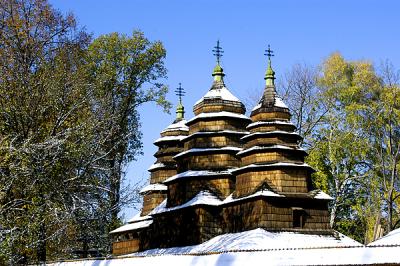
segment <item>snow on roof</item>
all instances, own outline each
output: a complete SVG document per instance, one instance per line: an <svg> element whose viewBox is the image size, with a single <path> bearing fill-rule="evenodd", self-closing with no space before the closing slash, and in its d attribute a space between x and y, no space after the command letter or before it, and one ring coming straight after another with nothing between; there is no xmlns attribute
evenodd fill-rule
<svg viewBox="0 0 400 266"><path fill-rule="evenodd" d="M195 104L196 105L198 104L206 99L220 99L222 100L240 102L240 100L236 97L224 86L223 87L213 88L208 91L202 98L198 100Z"/></svg>
<svg viewBox="0 0 400 266"><path fill-rule="evenodd" d="M160 132L162 133L170 131L180 130L183 131L189 131L188 125L187 127L186 124L187 121L183 119L183 120L180 121L172 124L167 127L167 128Z"/></svg>
<svg viewBox="0 0 400 266"><path fill-rule="evenodd" d="M369 244L368 246L374 247L377 246L387 246L394 245L398 247L400 247L400 228L399 228L390 232L386 235L379 239Z"/></svg>
<svg viewBox="0 0 400 266"><path fill-rule="evenodd" d="M275 98L275 102L274 107L286 108L288 109L287 105L286 105L280 97L276 95ZM261 103L258 104L251 110L254 111L260 108L261 107Z"/></svg>
<svg viewBox="0 0 400 266"><path fill-rule="evenodd" d="M155 163L149 167L148 170L149 171L160 168L164 168L166 165L162 163Z"/></svg>
<svg viewBox="0 0 400 266"><path fill-rule="evenodd" d="M271 232L260 228L252 230L236 233L223 234L215 237L201 244L190 246L159 249L154 249L131 254L137 256L175 254L185 254L215 252L239 251L266 250L285 250L290 252L293 249L303 249L343 247L353 246L354 247L363 247L363 245L354 240L339 233L337 233L337 237L330 235L317 235L288 232Z"/></svg>
<svg viewBox="0 0 400 266"><path fill-rule="evenodd" d="M152 217L147 215L145 216L141 216L141 212L138 212L137 214L130 219L129 219L127 223L134 223L145 220L149 220L153 218Z"/></svg>
<svg viewBox="0 0 400 266"><path fill-rule="evenodd" d="M193 148L182 152L174 156L173 158L177 158L187 154L194 153L204 153L218 151L240 151L243 149L238 147L226 146L228 147L214 148Z"/></svg>
<svg viewBox="0 0 400 266"><path fill-rule="evenodd" d="M130 231L138 229L145 228L149 226L153 223L153 220L145 220L141 221L133 223L129 223L122 226L110 232L110 234L124 232Z"/></svg>
<svg viewBox="0 0 400 266"><path fill-rule="evenodd" d="M177 179L178 179L190 177L203 176L213 176L230 175L231 173L231 171L230 170L222 171L209 171L205 170L197 171L189 170L187 171L186 171L170 177L163 182L166 183L176 180Z"/></svg>
<svg viewBox="0 0 400 266"><path fill-rule="evenodd" d="M141 194L151 191L166 191L168 189L166 185L157 183L156 184L152 184L148 185L141 189L139 193Z"/></svg>
<svg viewBox="0 0 400 266"><path fill-rule="evenodd" d="M233 194L229 195L222 203L223 204L228 204L234 202L241 201L247 199L256 197L260 196L269 197L286 197L283 195L281 195L269 190L263 189L265 190L261 190L247 196L239 198L233 198Z"/></svg>
<svg viewBox="0 0 400 266"><path fill-rule="evenodd" d="M300 136L298 133L294 132L290 132L279 130L275 130L273 131L263 132L259 132L251 133L247 135L242 137L241 139L243 140L250 137L259 135L260 136L268 135L279 134L289 135Z"/></svg>
<svg viewBox="0 0 400 266"><path fill-rule="evenodd" d="M232 196L232 194L225 199L226 200L221 200L215 196L215 195L208 191L200 191L197 195L187 202L181 205L169 208L166 207L167 200L165 200L158 206L151 211L148 215L152 215L172 211L189 207L199 205L220 206L226 204L243 200L259 196L274 197L285 197L269 190L262 190L245 197L234 199Z"/></svg>
<svg viewBox="0 0 400 266"><path fill-rule="evenodd" d="M166 205L166 201L165 199L165 204L161 204L150 212L149 216L150 215L172 211L185 208L192 206L201 205L207 205L216 206L220 205L222 201L210 192L208 191L200 191L197 195L187 202L181 205L175 207L167 208Z"/></svg>
<svg viewBox="0 0 400 266"><path fill-rule="evenodd" d="M217 112L201 113L198 115L187 121L187 123L190 123L196 120L203 118L236 118L250 120L246 115L230 112L224 111L220 111L222 112Z"/></svg>
<svg viewBox="0 0 400 266"><path fill-rule="evenodd" d="M125 265L146 266L150 265L199 266L207 265L214 266L273 265L372 265L397 265L400 261L400 254L397 247L375 247L373 248L354 246L349 247L297 249L273 249L240 251L220 252L196 252L192 251L200 245L193 246L165 249L159 249L157 254L154 250L152 250L155 254L134 253L130 255L113 258L88 259L71 261L65 261L46 265L59 266L121 266ZM173 255L186 250L190 252L180 253L185 255ZM247 240L240 237L242 242L249 242L252 240Z"/></svg>
<svg viewBox="0 0 400 266"><path fill-rule="evenodd" d="M276 96L275 99L275 105L273 105L277 107L288 108L287 106L279 96Z"/></svg>
<svg viewBox="0 0 400 266"><path fill-rule="evenodd" d="M311 166L306 163L302 163L300 164L296 163L282 162L277 162L279 163L263 164L252 164L248 165L238 168L232 170L232 172L240 171L241 170L250 168L258 168L275 167L279 166L288 167L307 167L312 168Z"/></svg>
<svg viewBox="0 0 400 266"><path fill-rule="evenodd" d="M186 136L185 135L185 139L190 138L193 136L211 135L220 134L231 134L246 135L250 133L247 131L242 131L226 130L222 130L220 131L202 131L196 132L190 135Z"/></svg>
<svg viewBox="0 0 400 266"><path fill-rule="evenodd" d="M254 146L248 149L243 150L237 153L237 155L245 154L255 150L259 151L275 149L295 150L305 151L305 150L301 148L297 148L281 145L273 145L269 146Z"/></svg>
<svg viewBox="0 0 400 266"><path fill-rule="evenodd" d="M294 126L294 124L290 122L282 121L257 121L259 122L254 122L249 124L246 128L251 128L256 126L269 125L287 125Z"/></svg>
<svg viewBox="0 0 400 266"><path fill-rule="evenodd" d="M320 190L314 197L316 199L322 199L329 200L333 200L333 198L331 196Z"/></svg>
<svg viewBox="0 0 400 266"><path fill-rule="evenodd" d="M155 143L153 144L162 143L160 142L175 141L180 141L187 136L179 135L181 136L166 136L159 138L153 142Z"/></svg>

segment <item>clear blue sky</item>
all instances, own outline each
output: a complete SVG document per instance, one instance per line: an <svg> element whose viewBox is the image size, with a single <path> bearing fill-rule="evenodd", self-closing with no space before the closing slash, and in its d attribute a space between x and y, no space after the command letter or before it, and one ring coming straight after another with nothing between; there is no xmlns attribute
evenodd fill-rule
<svg viewBox="0 0 400 266"><path fill-rule="evenodd" d="M303 62L316 65L333 52L339 51L348 59L368 59L379 65L380 60L390 59L398 70L400 66L400 1L378 1L366 0L362 1L284 0L275 1L257 0L213 0L181 1L175 0L49 0L52 5L64 13L72 11L78 19L79 23L95 36L112 32L117 32L129 34L135 29L141 29L149 39L162 41L167 51L166 66L168 70L168 78L166 82L170 87L169 100L176 104L176 98L172 92L180 81L187 92L184 102L186 109L186 118L192 118L192 105L210 89L212 80L211 73L216 61L211 51L218 38L225 52L221 62L226 74L225 80L229 89L240 99L246 99L252 90L263 88L263 77L266 66L265 49L269 43L276 55L273 59L273 66L278 76L289 70L293 64ZM128 175L132 182L149 177L147 169L153 162L156 149L152 142L159 137L159 132L171 123L174 118L174 108L171 115L162 113L162 109L152 104L146 104L140 108L143 134L144 155L130 165ZM126 210L126 218L130 218L136 211Z"/></svg>

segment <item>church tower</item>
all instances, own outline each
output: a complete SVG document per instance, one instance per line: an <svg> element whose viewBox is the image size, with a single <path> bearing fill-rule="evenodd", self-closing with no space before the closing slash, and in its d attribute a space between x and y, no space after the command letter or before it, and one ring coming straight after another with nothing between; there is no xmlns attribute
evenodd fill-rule
<svg viewBox="0 0 400 266"><path fill-rule="evenodd" d="M186 121L184 117L184 107L182 101L182 97L185 93L180 83L175 92L179 99L176 110L176 117L172 124L171 124L160 133L160 137L153 143L159 148L155 154L156 161L148 170L150 173L150 180L148 185L141 189L140 193L143 199L143 205L141 212L128 221L128 223L110 232L113 239L113 254L117 255L129 253L137 251L143 246L143 239L147 239L149 227L153 222L153 218L149 214L154 208L162 203L167 198L167 186L162 183L169 177L177 174L177 166L176 162L173 158L176 154L180 153L183 149L182 139L187 135L189 130L186 125Z"/></svg>
<svg viewBox="0 0 400 266"><path fill-rule="evenodd" d="M244 223L242 230L260 227L271 230L312 231L319 232L329 230L329 218L327 203L331 198L322 192L313 189L311 174L315 171L303 161L307 153L298 145L302 137L295 132L295 127L290 121L290 111L278 95L275 86L275 73L272 68L271 57L273 56L272 51L268 46L267 54L268 58L268 65L265 76L265 88L259 103L255 106L250 115L252 122L247 127L250 133L242 138L244 149L237 154L241 158L242 166L232 172L236 175L236 187L233 198L240 199L251 197L258 195L263 198L263 202L260 201L250 208L261 209L262 215L249 214L248 224Z"/></svg>
<svg viewBox="0 0 400 266"><path fill-rule="evenodd" d="M157 206L167 198L167 186L163 184L166 179L177 174L177 164L173 157L183 151L183 145L182 141L188 134L189 129L186 125L186 121L184 118L184 107L182 103L182 97L185 93L180 82L178 87L175 92L179 98L179 101L176 110L176 118L173 123L161 132L161 137L154 142L154 145L158 146L158 150L154 155L157 160L148 170L151 174L150 185L142 189L140 193L143 195L143 204L142 215L146 215L152 211Z"/></svg>

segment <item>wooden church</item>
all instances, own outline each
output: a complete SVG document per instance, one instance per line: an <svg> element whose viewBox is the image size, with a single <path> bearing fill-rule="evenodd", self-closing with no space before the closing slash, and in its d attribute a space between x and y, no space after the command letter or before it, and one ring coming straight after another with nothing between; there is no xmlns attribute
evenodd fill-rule
<svg viewBox="0 0 400 266"><path fill-rule="evenodd" d="M193 107L194 117L186 122L184 118L184 110L181 99L183 93L181 86L177 90L180 97L175 121L161 132L161 136L153 143L159 147L155 154L156 162L148 169L151 174L150 184L141 190L143 197L143 207L141 212L127 223L111 232L114 255L127 254L150 249L192 245L202 243L221 234L241 232L258 228L276 232L296 232L304 234L325 235L335 235L329 224L328 204L331 199L327 194L314 188L310 177L314 170L303 161L307 153L298 145L301 138L296 132L296 128L290 121L291 115L289 109L278 95L275 86L275 74L271 65L271 50L267 49L268 65L265 77L265 89L260 101L253 109L249 117L245 115L246 110L244 104L228 90L224 82L224 72L220 64L221 49L218 43L214 51L217 58L217 63L212 73L213 81L210 89Z"/></svg>

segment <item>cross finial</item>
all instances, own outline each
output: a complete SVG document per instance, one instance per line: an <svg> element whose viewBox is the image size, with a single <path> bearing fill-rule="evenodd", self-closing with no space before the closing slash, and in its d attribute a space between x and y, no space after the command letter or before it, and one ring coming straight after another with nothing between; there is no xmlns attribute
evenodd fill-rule
<svg viewBox="0 0 400 266"><path fill-rule="evenodd" d="M219 40L218 39L217 44L214 48L216 48L211 51L213 51L213 55L216 56L217 60L217 64L219 65L220 63L220 59L223 55L223 51L219 44Z"/></svg>
<svg viewBox="0 0 400 266"><path fill-rule="evenodd" d="M264 55L268 56L269 61L270 61L272 56L274 56L273 52L274 54L273 50L270 49L270 45L268 45L268 49L264 51L266 52Z"/></svg>
<svg viewBox="0 0 400 266"><path fill-rule="evenodd" d="M175 92L176 94L179 98L179 102L182 103L182 96L186 95L185 94L185 93L184 89L181 87L181 83L179 83L179 87L177 88L176 88Z"/></svg>

